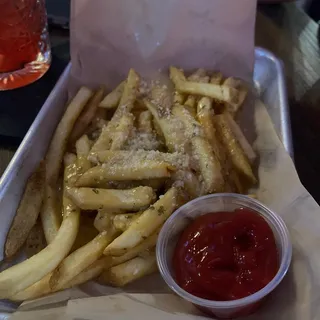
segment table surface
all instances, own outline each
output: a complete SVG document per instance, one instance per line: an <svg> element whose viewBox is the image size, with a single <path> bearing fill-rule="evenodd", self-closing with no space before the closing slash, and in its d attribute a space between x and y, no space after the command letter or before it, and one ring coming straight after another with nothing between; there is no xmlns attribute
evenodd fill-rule
<svg viewBox="0 0 320 320"><path fill-rule="evenodd" d="M256 24L256 45L267 48L284 61L290 110L295 162L301 181L317 201L320 202L320 189L317 182L316 175L320 165L320 153L317 148L317 143L320 139L320 83L319 26L302 11L293 4L284 4L280 5L259 5ZM69 58L68 31L60 30L50 30L53 53L53 64L59 60L59 68L68 62ZM0 176L14 154L16 147L11 146L17 143L8 141L0 141ZM51 87L54 83L50 83L47 87Z"/></svg>

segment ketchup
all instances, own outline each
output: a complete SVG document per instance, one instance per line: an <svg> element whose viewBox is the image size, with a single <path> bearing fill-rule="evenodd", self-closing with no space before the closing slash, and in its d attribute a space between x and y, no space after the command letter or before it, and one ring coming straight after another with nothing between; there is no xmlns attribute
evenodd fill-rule
<svg viewBox="0 0 320 320"><path fill-rule="evenodd" d="M246 209L238 209L233 212L219 212L206 214L193 221L183 232L176 246L173 258L173 265L177 284L191 294L208 300L225 301L239 299L251 295L266 286L275 276L279 268L278 253L273 233L267 222L256 212Z"/></svg>

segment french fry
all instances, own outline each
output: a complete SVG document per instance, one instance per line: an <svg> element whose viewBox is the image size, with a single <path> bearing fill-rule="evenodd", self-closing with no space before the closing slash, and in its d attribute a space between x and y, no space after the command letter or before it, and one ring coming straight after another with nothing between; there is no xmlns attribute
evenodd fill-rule
<svg viewBox="0 0 320 320"><path fill-rule="evenodd" d="M96 261L102 254L105 248L114 238L117 234L117 232L111 228L107 231L103 231L91 241L82 247L72 253L62 261L58 267L54 270L49 282L52 291L56 291L64 288L67 283L71 281L74 277L80 273L86 268Z"/></svg>
<svg viewBox="0 0 320 320"><path fill-rule="evenodd" d="M148 256L144 257L137 257L133 259L119 265L113 267L103 272L100 277L99 280L104 283L114 286L118 287L122 287L142 277L157 271L157 265L155 255L154 253Z"/></svg>
<svg viewBox="0 0 320 320"><path fill-rule="evenodd" d="M239 79L234 78L230 77L225 80L223 84L225 86L236 89L239 93L238 98L237 100L227 101L227 110L233 115L236 113L243 103L247 95L247 89L242 81Z"/></svg>
<svg viewBox="0 0 320 320"><path fill-rule="evenodd" d="M173 103L176 104L183 105L185 100L185 97L180 92L176 91L175 90L173 97Z"/></svg>
<svg viewBox="0 0 320 320"><path fill-rule="evenodd" d="M20 291L35 283L41 279L56 268L69 252L73 244L77 234L79 225L79 211L73 212L71 211L68 216L66 216L61 225L56 236L49 245L37 254L26 260L5 270L0 273L0 298L8 298Z"/></svg>
<svg viewBox="0 0 320 320"><path fill-rule="evenodd" d="M200 125L190 114L184 107L176 105L173 109L174 114L181 119L185 126L186 130L190 136L192 147L192 153L199 166L204 185L204 193L220 192L224 192L224 180L222 174L222 169L219 161L208 142L204 137L203 129Z"/></svg>
<svg viewBox="0 0 320 320"><path fill-rule="evenodd" d="M107 125L108 126L103 127L101 134L98 139L92 147L92 151L98 151L103 150L110 149L114 136L115 129L118 123L122 116L128 113L133 109L135 100L136 100L140 79L137 73L132 69L130 69L127 80L124 87L122 96L121 97L118 108L116 110L111 120Z"/></svg>
<svg viewBox="0 0 320 320"><path fill-rule="evenodd" d="M116 181L139 180L154 178L163 178L170 177L172 171L176 170L172 165L164 161L150 160L144 160L142 163L136 162L124 164L118 163L120 164L108 165L108 163L99 166L93 167L83 174L78 180L76 184L77 187L82 187L95 186L101 183L109 181Z"/></svg>
<svg viewBox="0 0 320 320"><path fill-rule="evenodd" d="M175 172L172 176L173 185L175 185L175 183L183 183L183 187L186 192L187 192L191 199L201 196L203 193L202 187L199 180L195 174L189 169L184 169L186 170L179 170Z"/></svg>
<svg viewBox="0 0 320 320"><path fill-rule="evenodd" d="M120 101L125 85L125 81L122 81L117 87L104 97L102 101L100 102L99 107L100 107L108 109L112 109L117 107Z"/></svg>
<svg viewBox="0 0 320 320"><path fill-rule="evenodd" d="M85 87L81 87L81 88L68 106L56 129L50 144L46 157L46 185L43 205L40 213L43 227L47 243L51 243L55 237L59 229L61 220L61 213L58 208L57 203L58 196L57 183L62 161L67 145L68 139L76 120L92 95L92 91Z"/></svg>
<svg viewBox="0 0 320 320"><path fill-rule="evenodd" d="M160 128L166 142L166 144L170 152L178 151L179 152L184 152L186 147L186 138L183 129L183 125L180 120L175 117L171 115L167 117L160 117L157 111L156 107L152 102L147 99L143 99L144 102L148 109L152 114L156 123Z"/></svg>
<svg viewBox="0 0 320 320"><path fill-rule="evenodd" d="M252 169L248 160L241 147L235 137L229 125L225 115L223 114L221 115L216 115L214 118L214 122L218 135L218 136L226 150L226 151L232 162L235 169L241 174L250 182L254 185L257 181L253 173Z"/></svg>
<svg viewBox="0 0 320 320"><path fill-rule="evenodd" d="M29 177L28 181L15 216L10 227L6 240L4 249L5 257L9 258L13 257L24 244L31 230L35 225L40 211L44 193L45 177L45 166L44 162L40 162L40 164L34 173Z"/></svg>
<svg viewBox="0 0 320 320"><path fill-rule="evenodd" d="M146 160L160 161L164 161L170 163L174 166L175 162L179 159L186 160L186 156L181 153L168 153L152 150L139 150L135 151L121 150L114 151L110 150L104 150L106 151L92 152L89 154L88 159L92 162L96 164L105 163L118 163L127 162L131 161L142 162Z"/></svg>
<svg viewBox="0 0 320 320"><path fill-rule="evenodd" d="M117 213L122 212L124 211L115 210L111 211L107 210L98 210L98 212L95 218L94 223L94 227L100 232L107 230L111 229L110 228L113 224L113 220Z"/></svg>
<svg viewBox="0 0 320 320"><path fill-rule="evenodd" d="M188 77L188 81L198 82L201 83L205 83L209 82L209 78L210 77L206 76L206 71L203 69L198 69L192 74ZM197 98L195 95L189 95L186 100L184 104L184 105L189 112L194 118L196 115L196 110L195 110Z"/></svg>
<svg viewBox="0 0 320 320"><path fill-rule="evenodd" d="M113 133L113 137L112 142L110 148L110 150L121 150L128 138L130 133L134 126L134 116L130 113L125 113L120 119Z"/></svg>
<svg viewBox="0 0 320 320"><path fill-rule="evenodd" d="M147 254L149 250L150 250L156 246L157 239L161 228L154 233L140 243L140 244L129 250L123 255L119 256L105 256L104 269L108 269L114 266L121 264L134 258L141 254L141 255L146 253Z"/></svg>
<svg viewBox="0 0 320 320"><path fill-rule="evenodd" d="M172 213L178 205L178 190L173 187L166 192L162 197L145 211L144 211L140 217L133 222L125 232L124 232L110 244L107 247L104 252L105 255L114 255L118 256L124 254L130 249L141 243L144 239L149 236L164 223L164 222Z"/></svg>
<svg viewBox="0 0 320 320"><path fill-rule="evenodd" d="M146 111L141 112L138 119L138 128L140 132L146 133L153 134L152 121L152 115L150 111L146 110Z"/></svg>
<svg viewBox="0 0 320 320"><path fill-rule="evenodd" d="M39 221L38 219L36 223L30 231L28 236L26 240L25 252L28 258L38 253L43 249L46 247L46 242L40 219Z"/></svg>
<svg viewBox="0 0 320 320"><path fill-rule="evenodd" d="M230 87L226 85L220 85L209 83L200 83L187 81L182 79L184 78L183 73L174 67L170 67L170 77L174 83L177 91L184 93L196 95L206 96L220 101L227 102L233 105L236 105L240 103L240 93L237 89Z"/></svg>
<svg viewBox="0 0 320 320"><path fill-rule="evenodd" d="M133 211L138 210L150 204L154 199L154 192L152 188L148 187L137 187L137 188L126 190L105 189L85 188L70 188L67 190L68 196L78 207L84 210L100 210L104 209L113 210L117 209L124 210L131 210Z"/></svg>
<svg viewBox="0 0 320 320"><path fill-rule="evenodd" d="M97 260L88 267L84 269L81 273L77 274L72 280L64 285L63 289L71 288L72 287L77 286L84 283L97 277L101 274L105 267L105 257L103 257Z"/></svg>
<svg viewBox="0 0 320 320"><path fill-rule="evenodd" d="M128 229L131 224L137 219L141 216L142 212L137 212L139 213L133 213L117 214L113 216L112 222L116 230L123 232Z"/></svg>
<svg viewBox="0 0 320 320"><path fill-rule="evenodd" d="M91 147L91 142L88 137L87 135L83 135L82 137L77 140L75 144L76 146L77 157L87 157L90 151Z"/></svg>
<svg viewBox="0 0 320 320"><path fill-rule="evenodd" d="M72 144L83 135L94 118L97 112L98 106L100 102L102 99L104 93L104 89L100 87L95 93L88 102L79 116L73 127L69 140L69 144L73 145Z"/></svg>
<svg viewBox="0 0 320 320"><path fill-rule="evenodd" d="M43 277L43 278L32 285L22 290L10 297L10 300L15 301L21 301L35 299L44 295L49 294L51 290L49 285L49 281L52 273L48 273L47 275Z"/></svg>
<svg viewBox="0 0 320 320"><path fill-rule="evenodd" d="M232 131L243 150L251 164L255 161L256 157L257 157L256 154L249 143L239 126L227 111L226 113L225 111L224 115Z"/></svg>

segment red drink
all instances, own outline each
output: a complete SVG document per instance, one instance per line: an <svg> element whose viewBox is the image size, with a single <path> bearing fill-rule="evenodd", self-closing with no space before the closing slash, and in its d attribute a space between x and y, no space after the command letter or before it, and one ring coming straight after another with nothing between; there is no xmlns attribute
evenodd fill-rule
<svg viewBox="0 0 320 320"><path fill-rule="evenodd" d="M26 85L40 78L49 68L51 57L47 28L46 13L44 0L0 0L0 90L12 89Z"/></svg>

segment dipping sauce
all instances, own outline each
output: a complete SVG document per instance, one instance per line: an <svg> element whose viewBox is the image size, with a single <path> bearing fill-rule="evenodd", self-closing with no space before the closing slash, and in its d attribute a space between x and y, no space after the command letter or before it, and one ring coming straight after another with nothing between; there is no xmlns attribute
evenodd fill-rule
<svg viewBox="0 0 320 320"><path fill-rule="evenodd" d="M257 213L248 209L238 209L233 212L218 212L205 214L192 222L183 232L176 246L173 257L173 265L176 281L179 286L191 294L205 299L219 301L228 301L246 297L258 291L267 285L275 276L279 268L278 253L274 236L272 230L266 221Z"/></svg>

